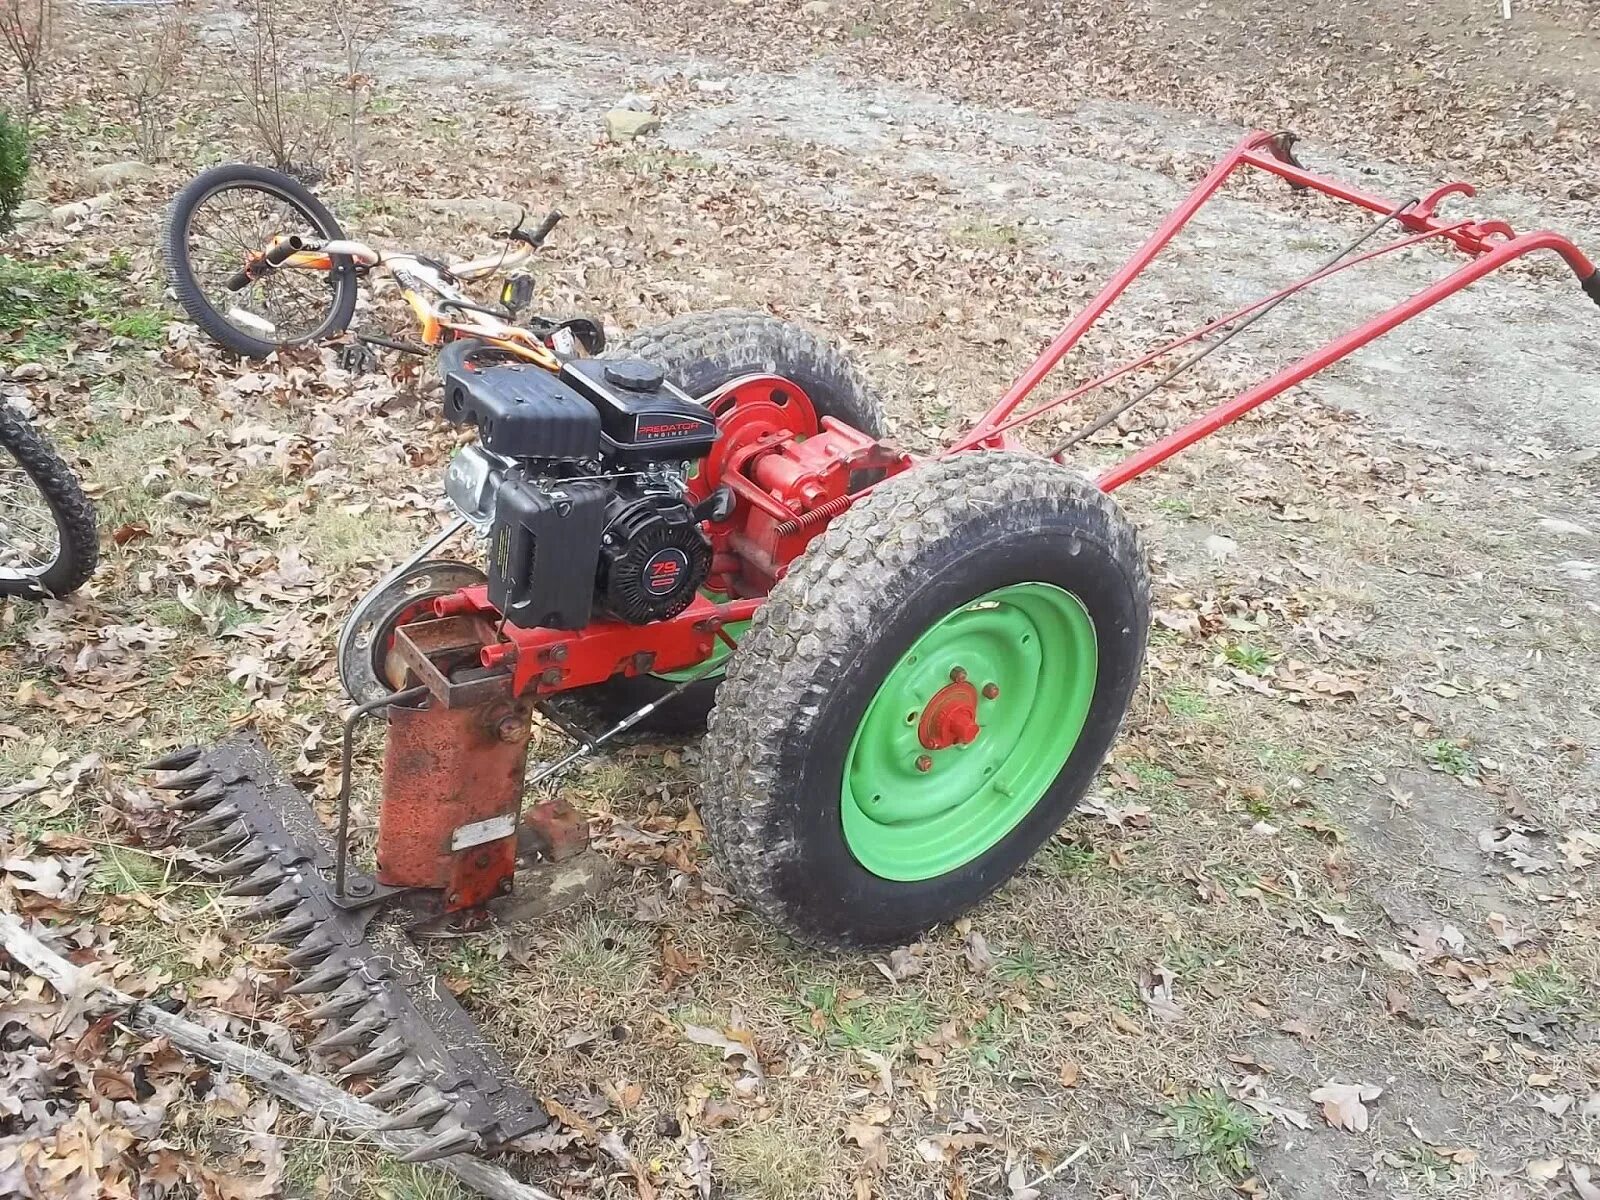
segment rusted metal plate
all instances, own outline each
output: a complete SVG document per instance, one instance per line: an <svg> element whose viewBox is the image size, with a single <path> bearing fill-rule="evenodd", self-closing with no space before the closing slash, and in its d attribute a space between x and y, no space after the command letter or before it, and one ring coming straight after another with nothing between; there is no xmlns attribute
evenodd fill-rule
<svg viewBox="0 0 1600 1200"><path fill-rule="evenodd" d="M418 706L392 705L388 711L377 850L379 881L387 885L446 889L445 908L460 909L481 904L508 888L515 865L515 826L521 803L532 707L530 699L512 700L508 678L499 676L496 691L468 707L446 707L430 696ZM499 840L456 847L458 829L503 820L508 823Z"/></svg>

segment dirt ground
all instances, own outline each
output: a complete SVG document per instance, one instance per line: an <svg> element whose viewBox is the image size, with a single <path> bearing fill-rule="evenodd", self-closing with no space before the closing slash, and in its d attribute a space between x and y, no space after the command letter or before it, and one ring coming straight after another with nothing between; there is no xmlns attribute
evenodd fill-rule
<svg viewBox="0 0 1600 1200"><path fill-rule="evenodd" d="M1151 548L1156 614L1146 677L1121 743L1086 805L1026 870L963 923L891 956L828 955L795 946L732 904L702 843L694 745L630 745L568 783L622 882L585 907L438 946L443 975L565 1123L565 1133L514 1169L563 1197L1518 1197L1600 1196L1600 710L1600 387L1593 364L1600 314L1559 265L1528 263L1491 278L1118 493ZM968 425L1245 127L1295 127L1304 161L1399 199L1461 177L1485 189L1449 210L1558 229L1600 250L1600 13L1589 3L1375 5L703 0L564 6L475 2L360 9L373 38L360 95L361 193L338 138L320 191L355 236L465 254L488 249L496 200L567 212L539 276L544 310L598 314L617 333L719 305L763 308L837 336L884 392L892 437L923 452ZM131 993L188 1001L190 1014L293 1055L305 1023L231 902L189 877L135 765L156 750L251 724L302 786L332 798L342 697L332 671L333 636L355 598L442 520L439 478L455 438L405 369L352 377L317 350L265 368L228 361L181 322L163 296L155 242L162 204L200 165L257 154L236 69L251 9L196 9L150 171L102 194L86 172L136 155L129 81L160 17L152 10L74 12L42 115L32 196L61 210L0 242L1 300L0 391L29 408L77 463L101 506L105 566L70 602L0 607L0 907L32 914ZM449 1179L392 1164L241 1087L94 1023L15 970L0 1018L0 1188L46 1195L455 1197ZM1363 229L1349 211L1258 181L1219 197L1062 372L1073 380L1307 272ZM1112 461L1453 265L1426 246L1342 275L1284 307L1084 448L1084 467ZM613 146L602 119L629 92L661 115L660 133ZM321 14L296 26L314 89L340 58ZM760 1079L688 1036L709 1026L756 1047Z"/></svg>

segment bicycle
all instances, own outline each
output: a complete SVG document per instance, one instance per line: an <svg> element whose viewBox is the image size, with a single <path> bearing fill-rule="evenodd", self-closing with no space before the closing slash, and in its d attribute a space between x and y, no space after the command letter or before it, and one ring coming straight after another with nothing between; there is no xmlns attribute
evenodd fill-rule
<svg viewBox="0 0 1600 1200"><path fill-rule="evenodd" d="M65 596L80 587L92 574L98 562L98 541L94 509L73 471L42 435L14 408L0 400L0 595L36 599Z"/></svg>
<svg viewBox="0 0 1600 1200"><path fill-rule="evenodd" d="M533 279L515 271L538 251L563 215L552 210L533 231L524 229L525 209L515 225L494 234L509 244L498 254L448 264L415 252L385 251L346 237L334 215L302 184L274 170L247 164L225 164L203 171L179 192L168 209L162 240L167 277L180 306L210 339L245 358L262 359L286 347L330 341L346 332L354 317L360 280L379 273L394 279L417 322L420 344L357 333L354 360L370 344L419 355L458 339L474 339L484 346L555 372L570 357L599 354L605 347L602 327L590 318L518 320L533 295ZM506 272L497 308L478 304L461 287Z"/></svg>

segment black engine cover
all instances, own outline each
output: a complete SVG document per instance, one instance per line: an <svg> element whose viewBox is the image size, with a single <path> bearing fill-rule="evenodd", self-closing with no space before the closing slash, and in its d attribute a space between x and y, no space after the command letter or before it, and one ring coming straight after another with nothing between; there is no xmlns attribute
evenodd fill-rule
<svg viewBox="0 0 1600 1200"><path fill-rule="evenodd" d="M601 418L594 405L583 395L541 367L517 363L477 367L459 353L444 363L444 413L449 422L476 426L482 446L506 458L556 461L594 459L601 447Z"/></svg>
<svg viewBox="0 0 1600 1200"><path fill-rule="evenodd" d="M599 594L606 608L626 622L641 624L672 617L686 609L709 572L712 556L711 544L686 504L656 494L631 497L617 496L608 507L608 520L600 552Z"/></svg>
<svg viewBox="0 0 1600 1200"><path fill-rule="evenodd" d="M575 359L563 365L560 378L591 401L599 412L607 457L624 464L700 459L710 451L719 433L715 421L707 409L666 381L660 368L638 359Z"/></svg>
<svg viewBox="0 0 1600 1200"><path fill-rule="evenodd" d="M549 489L532 480L515 476L504 481L496 495L495 521L490 532L488 598L510 623L520 628L578 629L590 623L598 555L613 490L601 482L578 480Z"/></svg>

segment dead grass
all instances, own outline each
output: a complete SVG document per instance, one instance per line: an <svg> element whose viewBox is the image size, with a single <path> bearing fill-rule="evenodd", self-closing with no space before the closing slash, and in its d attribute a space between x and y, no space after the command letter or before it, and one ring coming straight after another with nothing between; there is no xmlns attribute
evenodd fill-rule
<svg viewBox="0 0 1600 1200"><path fill-rule="evenodd" d="M1596 950L1474 859L1471 877L1540 939L1508 959L1483 932L1481 907L1421 845L1378 821L1396 766L1439 766L1454 787L1485 757L1512 760L1529 729L1514 700L1461 719L1399 707L1449 628L1536 611L1502 636L1504 655L1547 654L1554 665L1525 682L1554 710L1580 706L1600 638L1578 603L1516 582L1529 564L1516 539L1469 530L1476 511L1509 528L1530 509L1468 473L1429 481L1452 506L1390 522L1357 468L1324 479L1326 446L1375 433L1298 404L1239 431L1262 456L1242 465L1236 443L1210 446L1127 501L1161 558L1156 606L1205 605L1209 629L1197 638L1159 630L1123 743L1086 811L972 918L993 966L973 967L962 931L930 933L919 974L891 982L869 957L802 950L731 906L692 826L693 765L648 746L621 751L574 775L565 791L611 833L621 821L683 847L696 872L681 872L618 839L625 880L596 905L436 948L441 968L533 1087L563 1101L633 1082L637 1106L594 1118L670 1176L691 1136L705 1136L720 1189L777 1200L848 1195L863 1173L886 1198L951 1187L952 1168L918 1149L922 1138L973 1138L952 1155L969 1183L995 1189L1008 1161L1049 1164L1090 1143L1068 1195L1160 1182L1175 1194L1222 1195L1249 1173L1278 1170L1292 1130L1243 1106L1244 1081L1259 1063L1272 1095L1318 1122L1307 1095L1333 1075L1384 1084L1409 1098L1450 1085L1438 1122L1500 1159L1514 1145L1497 1115L1535 1067L1575 1094L1584 1083L1581 1053L1537 1047L1436 996L1433 977L1397 980L1439 1011L1414 1024L1386 1011L1382 950L1407 954L1394 896L1428 907L1441 888L1501 999L1560 1019L1593 1003ZM135 965L192 975L170 933L225 928L227 913L154 851L117 849L116 807L146 746L208 740L252 719L287 766L320 729L311 764L326 772L336 693L325 659L349 601L433 519L407 492L433 498L449 438L416 407L352 404L331 433L315 405L224 394L237 371L207 359L204 378L130 382L75 445L92 466L106 526L144 525L151 535L107 547L108 572L68 618L8 605L0 616L0 696L73 687L72 656L111 627L145 622L178 635L141 659L135 711L112 721L81 707L19 706L0 745L0 784L94 750L108 766L92 792L56 814L30 796L3 809L21 837L71 830L97 839L103 902L122 905L115 945ZM713 304L765 305L841 332L888 396L891 425L909 446L929 447L988 403L996 384L1088 289L1017 225L959 218L867 161L850 169L866 211L766 190L706 156L573 147L559 169L513 161L495 185L507 195L579 198L574 234L540 278L556 307L597 311L626 330ZM485 187L456 132L427 126L432 176L414 178L418 97L398 91L374 123L372 186L385 194L358 214L387 237L469 242L443 218L419 218L412 193L475 196ZM286 1122L290 1181L301 1193L455 1200L455 1186ZM319 590L290 602L247 602L252 570L194 587L179 568L190 541L223 526L240 552L296 547L317 572ZM1389 1153L1409 1188L1445 1190L1478 1178L1407 1132L1417 1108L1380 1109L1371 1137L1339 1143L1351 1169ZM270 662L285 690L265 696L227 677L234 661L301 633L251 640L249 626L301 617L305 644ZM741 1096L721 1052L686 1040L685 1025L748 1028L766 1068L761 1090ZM297 448L283 462L241 466L225 437L252 422L288 434ZM1291 658L1361 682L1356 697L1305 697L1277 688ZM882 1167L844 1133L875 1106L889 1107ZM662 943L668 938L695 966L664 987ZM1213 530L1237 540L1238 555L1218 561L1203 546ZM133 240L139 271L151 270L148 219ZM1315 525L1278 519L1293 505L1318 509ZM366 820L375 753L360 756ZM173 489L198 493L208 509L163 500ZM1591 1134L1568 1128L1572 1154L1589 1153ZM595 1173L591 1146L563 1165ZM1498 564L1481 583L1466 551ZM62 632L64 648L35 644L39 630ZM1170 1011L1151 991L1170 974ZM1484 821L1500 803L1477 789ZM194 425L155 421L186 408Z"/></svg>

